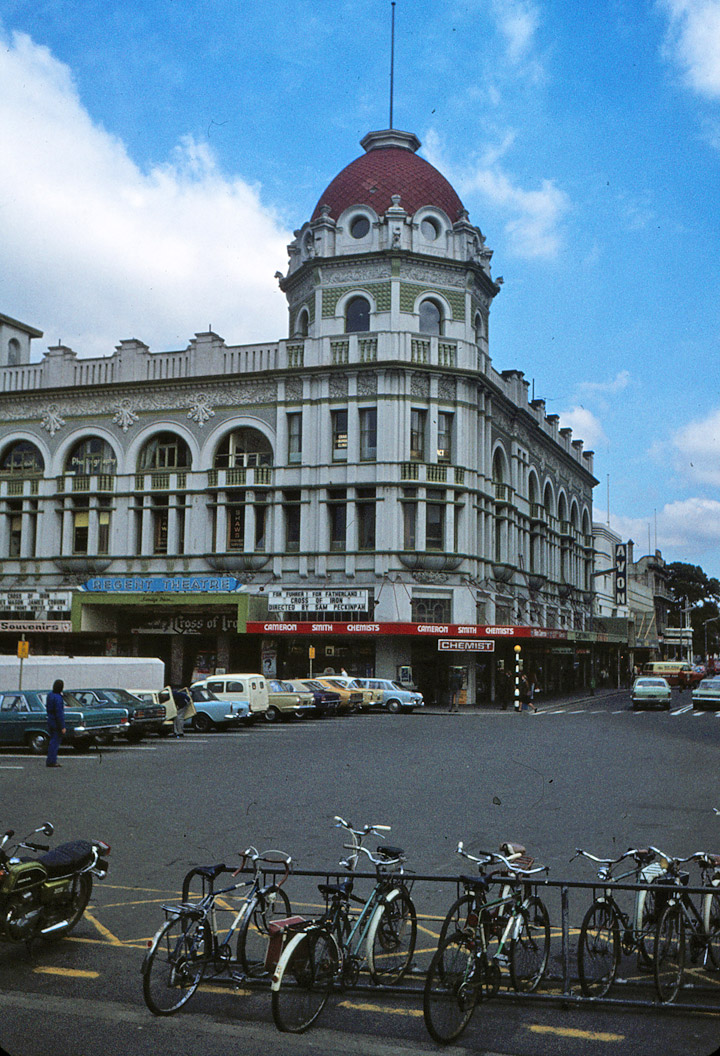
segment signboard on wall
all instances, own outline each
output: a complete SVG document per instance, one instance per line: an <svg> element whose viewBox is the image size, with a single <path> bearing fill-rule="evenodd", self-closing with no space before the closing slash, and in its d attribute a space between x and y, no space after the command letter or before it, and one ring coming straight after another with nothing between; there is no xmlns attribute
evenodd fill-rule
<svg viewBox="0 0 720 1056"><path fill-rule="evenodd" d="M615 545L615 600L617 605L625 605L627 602L627 543L620 543Z"/></svg>
<svg viewBox="0 0 720 1056"><path fill-rule="evenodd" d="M40 590L24 589L21 590L0 591L0 612L35 612L39 611L70 612L73 592L61 590Z"/></svg>
<svg viewBox="0 0 720 1056"><path fill-rule="evenodd" d="M368 612L368 590L299 589L301 590L272 590L268 592L268 607L269 611L300 612Z"/></svg>
<svg viewBox="0 0 720 1056"><path fill-rule="evenodd" d="M489 653L495 651L495 641L453 639L438 639L438 650L443 651L484 652Z"/></svg>

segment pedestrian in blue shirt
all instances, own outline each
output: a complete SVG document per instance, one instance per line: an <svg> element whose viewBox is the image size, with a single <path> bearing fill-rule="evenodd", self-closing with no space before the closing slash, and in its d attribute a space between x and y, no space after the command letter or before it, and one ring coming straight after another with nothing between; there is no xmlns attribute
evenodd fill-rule
<svg viewBox="0 0 720 1056"><path fill-rule="evenodd" d="M47 695L46 706L48 731L50 735L47 754L46 767L57 767L61 765L57 761L58 750L63 736L66 732L64 716L64 702L62 694L64 687L64 681L59 679L54 682L52 691Z"/></svg>

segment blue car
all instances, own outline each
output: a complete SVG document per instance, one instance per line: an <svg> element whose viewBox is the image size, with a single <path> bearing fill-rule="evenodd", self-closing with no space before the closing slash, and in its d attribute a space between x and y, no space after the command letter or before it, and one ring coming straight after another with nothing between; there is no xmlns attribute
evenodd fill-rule
<svg viewBox="0 0 720 1056"><path fill-rule="evenodd" d="M398 683L388 679L370 678L358 678L354 680L365 688L381 691L382 695L380 706L392 713L397 713L401 711L405 713L411 713L416 708L424 706L424 700L421 693L404 688Z"/></svg>
<svg viewBox="0 0 720 1056"><path fill-rule="evenodd" d="M221 700L215 694L203 687L191 687L189 691L192 698L195 714L186 720L184 724L186 728L191 728L202 733L208 732L215 728L221 728L228 729L250 720L250 704L248 700L239 699L227 700Z"/></svg>

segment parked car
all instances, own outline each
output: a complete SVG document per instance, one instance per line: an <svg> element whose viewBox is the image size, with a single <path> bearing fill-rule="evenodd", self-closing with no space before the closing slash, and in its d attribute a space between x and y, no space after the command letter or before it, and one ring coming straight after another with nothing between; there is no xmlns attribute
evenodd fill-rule
<svg viewBox="0 0 720 1056"><path fill-rule="evenodd" d="M656 705L666 709L670 709L672 691L669 683L665 678L657 677L643 677L636 678L633 684L631 696L633 709L637 710L641 707Z"/></svg>
<svg viewBox="0 0 720 1056"><path fill-rule="evenodd" d="M720 677L714 675L714 677L703 679L692 692L692 704L694 709L715 708L720 708Z"/></svg>
<svg viewBox="0 0 720 1056"><path fill-rule="evenodd" d="M35 755L46 754L49 737L47 726L46 699L49 691L5 691L0 694L0 745L26 745ZM80 705L64 694L65 704L65 742L80 750L124 731L129 725L128 711L124 708L100 708Z"/></svg>
<svg viewBox="0 0 720 1056"><path fill-rule="evenodd" d="M174 719L177 712L171 688L167 687L159 690L129 689L130 693L145 703L154 704L161 704L165 710L165 720L158 730L158 735L162 737L170 736L173 732L174 726Z"/></svg>
<svg viewBox="0 0 720 1056"><path fill-rule="evenodd" d="M340 705L340 694L321 685L313 680L292 679L286 681L294 690L311 693L313 698L314 714L318 717L327 717L336 715Z"/></svg>
<svg viewBox="0 0 720 1056"><path fill-rule="evenodd" d="M288 682L274 679L268 681L269 705L264 718L269 722L275 722L287 718L301 718L314 714L314 699L312 691L308 689L298 690Z"/></svg>
<svg viewBox="0 0 720 1056"><path fill-rule="evenodd" d="M192 687L205 688L222 700L244 700L248 702L250 711L249 721L262 717L269 707L269 697L266 679L261 675L256 673L244 674L232 674L210 676L194 683Z"/></svg>
<svg viewBox="0 0 720 1056"><path fill-rule="evenodd" d="M320 676L313 680L323 687L338 693L340 697L338 712L347 714L359 710L364 701L363 691L358 688L352 688L334 676Z"/></svg>
<svg viewBox="0 0 720 1056"><path fill-rule="evenodd" d="M403 712L410 713L416 708L424 706L424 700L421 693L404 688L398 683L391 680L374 678L358 678L357 682L374 690L380 694L380 706L393 713Z"/></svg>
<svg viewBox="0 0 720 1056"><path fill-rule="evenodd" d="M68 689L63 692L67 704L77 702L80 707L123 707L128 713L129 725L121 731L128 741L137 742L149 733L158 733L165 720L165 707L161 704L144 702L126 690L114 688L96 688L91 690L85 689Z"/></svg>
<svg viewBox="0 0 720 1056"><path fill-rule="evenodd" d="M208 732L215 728L219 727L227 729L248 721L250 717L250 703L246 700L236 698L232 700L220 699L208 689L194 684L189 690L196 713L186 720L184 725L203 733Z"/></svg>
<svg viewBox="0 0 720 1056"><path fill-rule="evenodd" d="M335 675L326 677L339 687L344 687L348 689L361 692L363 698L359 708L366 711L381 707L382 695L377 689L371 687L367 684L367 680L345 675Z"/></svg>

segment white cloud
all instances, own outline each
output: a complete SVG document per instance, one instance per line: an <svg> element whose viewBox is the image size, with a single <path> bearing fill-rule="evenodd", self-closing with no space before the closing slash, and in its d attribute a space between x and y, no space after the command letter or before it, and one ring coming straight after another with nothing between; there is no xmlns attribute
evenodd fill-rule
<svg viewBox="0 0 720 1056"><path fill-rule="evenodd" d="M683 70L685 82L692 90L705 97L712 99L720 97L720 0L658 0L659 7L669 15L669 27L664 47L665 54L672 62Z"/></svg>
<svg viewBox="0 0 720 1056"><path fill-rule="evenodd" d="M630 373L626 369L617 373L613 379L603 382L582 382L577 388L577 392L587 398L611 396L616 395L626 389L630 382Z"/></svg>
<svg viewBox="0 0 720 1056"><path fill-rule="evenodd" d="M591 411L580 405L576 405L569 410L560 413L560 425L564 428L568 427L572 429L574 438L583 440L586 449L594 449L601 445L606 445L608 440L600 421Z"/></svg>
<svg viewBox="0 0 720 1056"><path fill-rule="evenodd" d="M498 29L506 41L508 58L515 64L525 62L533 44L533 39L540 22L537 6L525 0L493 0L491 7Z"/></svg>
<svg viewBox="0 0 720 1056"><path fill-rule="evenodd" d="M635 540L635 558L649 551L655 552L656 544L667 562L678 560L702 565L708 575L718 575L718 554L720 547L720 501L697 497L666 504L661 510L653 511L645 518L618 516L611 512L610 520L612 528L624 539ZM595 507L593 513L595 521L606 522L607 512Z"/></svg>
<svg viewBox="0 0 720 1056"><path fill-rule="evenodd" d="M717 409L704 419L690 423L675 433L672 439L676 454L675 460L677 469L686 478L696 482L720 486L720 409Z"/></svg>
<svg viewBox="0 0 720 1056"><path fill-rule="evenodd" d="M183 348L194 333L211 326L231 343L276 339L286 328L286 306L272 275L286 264L288 235L273 212L262 205L258 189L221 172L209 147L186 137L165 164L144 172L132 161L123 143L92 121L79 98L70 70L23 33L4 40L0 31L0 136L13 148L6 150L0 172L0 212L5 268L1 311L45 330L48 344L60 338L80 355L108 355L120 339L136 336L154 348Z"/></svg>
<svg viewBox="0 0 720 1056"><path fill-rule="evenodd" d="M505 229L511 250L518 256L528 258L547 258L557 255L562 242L561 229L562 222L570 207L569 197L550 180L543 180L538 188L529 190L518 186L497 160L515 140L511 133L506 134L497 146L485 149L476 167L451 174L452 166L444 156L441 143L437 134L432 130L426 134L424 141L425 153L431 162L446 174L463 199L477 193L505 217Z"/></svg>

